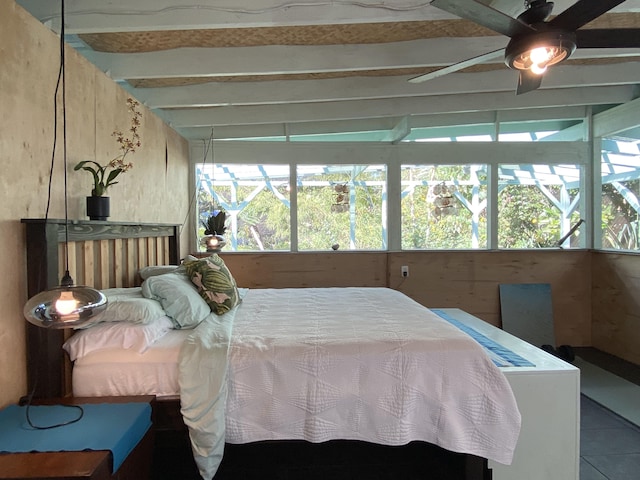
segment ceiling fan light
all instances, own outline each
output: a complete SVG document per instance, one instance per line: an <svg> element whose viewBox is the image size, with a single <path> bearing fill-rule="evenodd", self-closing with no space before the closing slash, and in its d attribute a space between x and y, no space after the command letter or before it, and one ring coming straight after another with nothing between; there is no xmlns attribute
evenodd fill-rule
<svg viewBox="0 0 640 480"><path fill-rule="evenodd" d="M554 65L566 59L572 54L576 47L575 39L573 35L561 32L544 32L540 34L523 38L515 38L510 42L505 51L505 62L510 68L518 70L531 70L533 73L540 74L544 72L548 66Z"/></svg>

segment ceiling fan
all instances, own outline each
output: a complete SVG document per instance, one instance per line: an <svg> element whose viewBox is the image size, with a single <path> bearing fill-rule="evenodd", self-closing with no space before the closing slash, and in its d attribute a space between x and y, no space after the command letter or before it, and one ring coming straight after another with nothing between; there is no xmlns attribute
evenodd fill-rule
<svg viewBox="0 0 640 480"><path fill-rule="evenodd" d="M476 0L432 0L431 5L495 31L511 38L506 48L493 51L408 80L413 83L419 83L478 64L504 55L506 65L519 71L519 76L516 94L521 94L540 88L545 70L550 66L566 60L578 48L640 48L640 28L604 29L578 29L626 0L580 0L547 22L553 8L553 2L542 0L525 0L525 11L515 18Z"/></svg>

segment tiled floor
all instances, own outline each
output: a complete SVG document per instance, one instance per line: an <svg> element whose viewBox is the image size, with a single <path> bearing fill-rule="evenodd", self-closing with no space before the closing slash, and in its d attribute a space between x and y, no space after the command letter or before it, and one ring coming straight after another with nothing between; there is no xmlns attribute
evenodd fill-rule
<svg viewBox="0 0 640 480"><path fill-rule="evenodd" d="M581 443L580 480L640 480L640 428L630 423L583 395L581 401Z"/></svg>
<svg viewBox="0 0 640 480"><path fill-rule="evenodd" d="M621 382L624 388L607 388L608 399L601 391L594 387L594 382L600 381L601 375L594 376L585 369L581 369L584 384L590 388L583 389L581 399L581 441L580 480L640 480L640 427L634 424L602 405L622 406L627 410L640 408L634 395L629 395L629 381L640 386L639 378L640 367L630 364L624 365L614 357L603 355L599 352L578 351L581 360L587 359L600 368L625 376L625 382ZM598 402L588 397L584 392L588 392L593 397L597 397ZM616 375L609 380L614 382L621 378ZM625 401L634 402L630 405L624 405Z"/></svg>

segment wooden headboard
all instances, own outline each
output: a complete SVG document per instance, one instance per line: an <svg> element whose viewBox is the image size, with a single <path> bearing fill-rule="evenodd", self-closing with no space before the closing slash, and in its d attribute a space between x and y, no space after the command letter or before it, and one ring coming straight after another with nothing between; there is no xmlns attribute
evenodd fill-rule
<svg viewBox="0 0 640 480"><path fill-rule="evenodd" d="M69 252L68 266L75 285L86 285L101 289L119 287L132 287L140 284L138 271L142 266L179 264L180 249L179 242L180 226L175 224L151 224L97 221L68 221L65 230L65 220L53 219L21 219L26 228L26 243L28 294L29 298L42 291L58 285L66 267L65 252ZM37 327L25 321L27 328L27 375L29 392L34 391L34 398L53 398L70 394L70 366L61 346L70 332Z"/></svg>

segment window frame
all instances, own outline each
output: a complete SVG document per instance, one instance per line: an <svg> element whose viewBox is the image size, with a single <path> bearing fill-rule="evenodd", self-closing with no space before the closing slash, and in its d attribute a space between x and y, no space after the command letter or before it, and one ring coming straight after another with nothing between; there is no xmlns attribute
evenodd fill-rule
<svg viewBox="0 0 640 480"><path fill-rule="evenodd" d="M586 168L592 156L591 143L582 141L553 142L417 142L394 144L359 143L247 142L214 142L211 148L216 163L273 164L289 164L290 184L295 186L297 165L330 164L385 164L387 168L387 228L388 236L387 251L401 251L401 164L426 165L461 165L482 163L487 165L487 250L498 250L497 225L498 165L505 164L575 165L581 169L580 190L581 194L579 211L586 217L592 187L587 181ZM294 188L290 198L291 245L290 252L298 252L297 215L297 196ZM191 184L192 194L195 195L195 163L207 163L202 160L192 161L191 170L192 180ZM200 148L192 148L191 158L202 158L207 150L204 145ZM581 235L580 248L587 248L586 235ZM190 245L197 245L197 238L190 238ZM414 252L422 250L406 250Z"/></svg>

